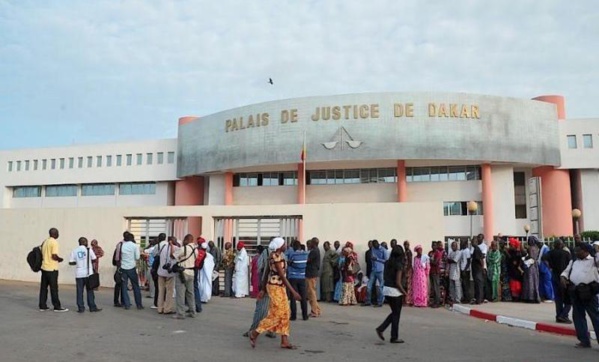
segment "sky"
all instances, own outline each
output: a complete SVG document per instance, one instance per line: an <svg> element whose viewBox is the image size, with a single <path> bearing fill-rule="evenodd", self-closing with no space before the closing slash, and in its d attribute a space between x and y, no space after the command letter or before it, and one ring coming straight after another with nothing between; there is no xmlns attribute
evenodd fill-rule
<svg viewBox="0 0 599 362"><path fill-rule="evenodd" d="M389 91L429 91L478 93L529 99L538 95L560 94L566 97L567 118L599 117L599 8L593 0L563 1L510 0L492 1L351 0L167 1L110 0L74 1L0 0L0 149L31 148L177 137L177 118L187 115L201 116L252 103L304 96ZM274 87L267 83L268 78L274 79Z"/></svg>

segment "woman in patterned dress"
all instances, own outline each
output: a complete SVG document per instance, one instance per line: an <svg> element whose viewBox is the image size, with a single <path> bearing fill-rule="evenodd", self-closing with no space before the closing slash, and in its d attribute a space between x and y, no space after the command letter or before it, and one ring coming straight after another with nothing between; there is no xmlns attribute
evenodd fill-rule
<svg viewBox="0 0 599 362"><path fill-rule="evenodd" d="M413 304L412 287L412 270L413 256L412 252L410 248L410 244L408 240L404 241L405 259L404 266L405 264L405 269L403 275L404 275L406 288L407 294L403 301L405 305L406 304L411 306Z"/></svg>
<svg viewBox="0 0 599 362"><path fill-rule="evenodd" d="M509 255L507 250L505 241L501 240L500 243L500 250L502 258L501 259L501 301L506 302L511 302L512 300L508 270L508 265Z"/></svg>
<svg viewBox="0 0 599 362"><path fill-rule="evenodd" d="M414 306L419 307L428 307L428 284L430 268L430 258L426 255L422 254L422 245L417 245L415 249L416 255L413 260L412 293Z"/></svg>
<svg viewBox="0 0 599 362"><path fill-rule="evenodd" d="M342 284L342 294L340 299L339 304L343 306L353 305L357 304L357 300L355 295L354 282L355 281L354 274L355 262L356 264L355 254L351 248L346 246L343 250L343 254L345 258L345 261L341 268L343 286Z"/></svg>
<svg viewBox="0 0 599 362"><path fill-rule="evenodd" d="M290 331L290 305L287 296L287 290L295 300L300 300L301 296L292 288L286 276L286 271L287 265L283 254L286 248L285 240L279 237L272 240L269 249L275 251L271 253L269 260L270 269L268 282L266 285L266 291L270 298L269 308L267 316L262 320L256 330L252 331L250 335L250 341L252 348L255 348L257 337L262 333L266 331L276 333L281 335L281 348L288 349L296 349L296 347L289 342L288 338ZM262 298L265 291L261 289L258 299Z"/></svg>

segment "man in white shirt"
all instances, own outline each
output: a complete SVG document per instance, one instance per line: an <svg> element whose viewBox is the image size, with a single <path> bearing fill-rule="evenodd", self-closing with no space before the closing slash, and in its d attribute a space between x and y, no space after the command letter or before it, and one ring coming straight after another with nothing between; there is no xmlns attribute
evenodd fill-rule
<svg viewBox="0 0 599 362"><path fill-rule="evenodd" d="M462 288L463 299L461 300L464 302L470 302L472 296L471 289L471 275L470 271L471 251L468 246L468 242L464 240L460 245L461 258L460 263L460 277Z"/></svg>
<svg viewBox="0 0 599 362"><path fill-rule="evenodd" d="M102 309L96 307L95 300L94 290L88 287L89 276L93 274L92 260L96 260L96 256L92 249L88 247L88 241L84 236L78 239L79 246L72 251L70 256L69 265L76 266L75 272L76 282L76 292L78 309L78 313L85 313L85 307L83 297L83 290L85 287L87 294L87 302L90 312L100 312Z"/></svg>
<svg viewBox="0 0 599 362"><path fill-rule="evenodd" d="M139 283L139 279L136 268L137 266L137 262L140 258L140 250L138 246L135 242L133 234L128 233L122 245L120 252L120 267L122 274L122 289L121 291L124 304L123 306L126 310L130 309L131 305L127 287L130 279L133 289L135 302L138 310L144 309L142 302L141 293Z"/></svg>
<svg viewBox="0 0 599 362"><path fill-rule="evenodd" d="M591 286L595 283L599 283L599 265L590 254L592 250L592 246L586 243L582 243L576 246L575 251L576 258L571 261L568 266L561 275L561 279L562 285L570 291L572 301L573 319L578 341L577 348L590 348L591 346L588 327L585 312L588 314L593 326L595 332L599 331L599 304L597 293L593 292ZM586 294L582 291L587 288Z"/></svg>
<svg viewBox="0 0 599 362"><path fill-rule="evenodd" d="M175 288L175 282L174 278L175 274L167 270L169 265L172 266L176 261L172 259L171 255L176 245L176 239L172 236L166 241L159 242L156 252L159 256L160 262L157 270L158 278L158 291L157 312L160 314L175 314L175 305L173 296Z"/></svg>
<svg viewBox="0 0 599 362"><path fill-rule="evenodd" d="M462 253L458 248L458 244L456 241L452 241L451 246L451 250L447 257L447 261L449 265L448 275L449 279L449 284L450 296L454 304L455 303L460 303L462 299L462 294L461 275Z"/></svg>

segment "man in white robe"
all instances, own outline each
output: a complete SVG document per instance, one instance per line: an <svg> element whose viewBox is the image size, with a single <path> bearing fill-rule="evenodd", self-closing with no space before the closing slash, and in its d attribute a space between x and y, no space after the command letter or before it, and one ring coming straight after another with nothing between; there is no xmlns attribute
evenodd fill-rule
<svg viewBox="0 0 599 362"><path fill-rule="evenodd" d="M212 293L212 276L215 265L214 258L210 253L206 252L206 258L205 256L203 267L200 272L201 273L200 282L200 299L202 303L207 303L211 299ZM201 248L206 251L208 247L208 243L205 242L201 244Z"/></svg>
<svg viewBox="0 0 599 362"><path fill-rule="evenodd" d="M249 293L249 258L243 242L239 242L237 245L237 249L238 251L236 255L235 262L234 287L235 298L241 298L246 297Z"/></svg>

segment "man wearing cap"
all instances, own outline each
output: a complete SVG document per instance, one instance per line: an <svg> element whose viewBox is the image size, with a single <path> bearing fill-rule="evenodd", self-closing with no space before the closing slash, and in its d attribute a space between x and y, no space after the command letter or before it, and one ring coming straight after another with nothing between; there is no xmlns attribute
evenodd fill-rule
<svg viewBox="0 0 599 362"><path fill-rule="evenodd" d="M576 246L575 251L576 258L571 261L566 269L561 275L561 282L563 286L568 288L572 301L574 326L575 326L577 338L580 342L575 346L578 348L590 348L591 344L586 317L587 312L592 324L595 332L599 331L599 302L594 287L599 281L599 272L598 265L595 260L590 254L594 247L586 243L581 243Z"/></svg>
<svg viewBox="0 0 599 362"><path fill-rule="evenodd" d="M242 298L246 297L249 293L249 281L248 277L249 273L249 258L245 246L244 242L240 241L237 245L237 253L235 259L235 273L234 277L235 281L234 286L235 298Z"/></svg>

